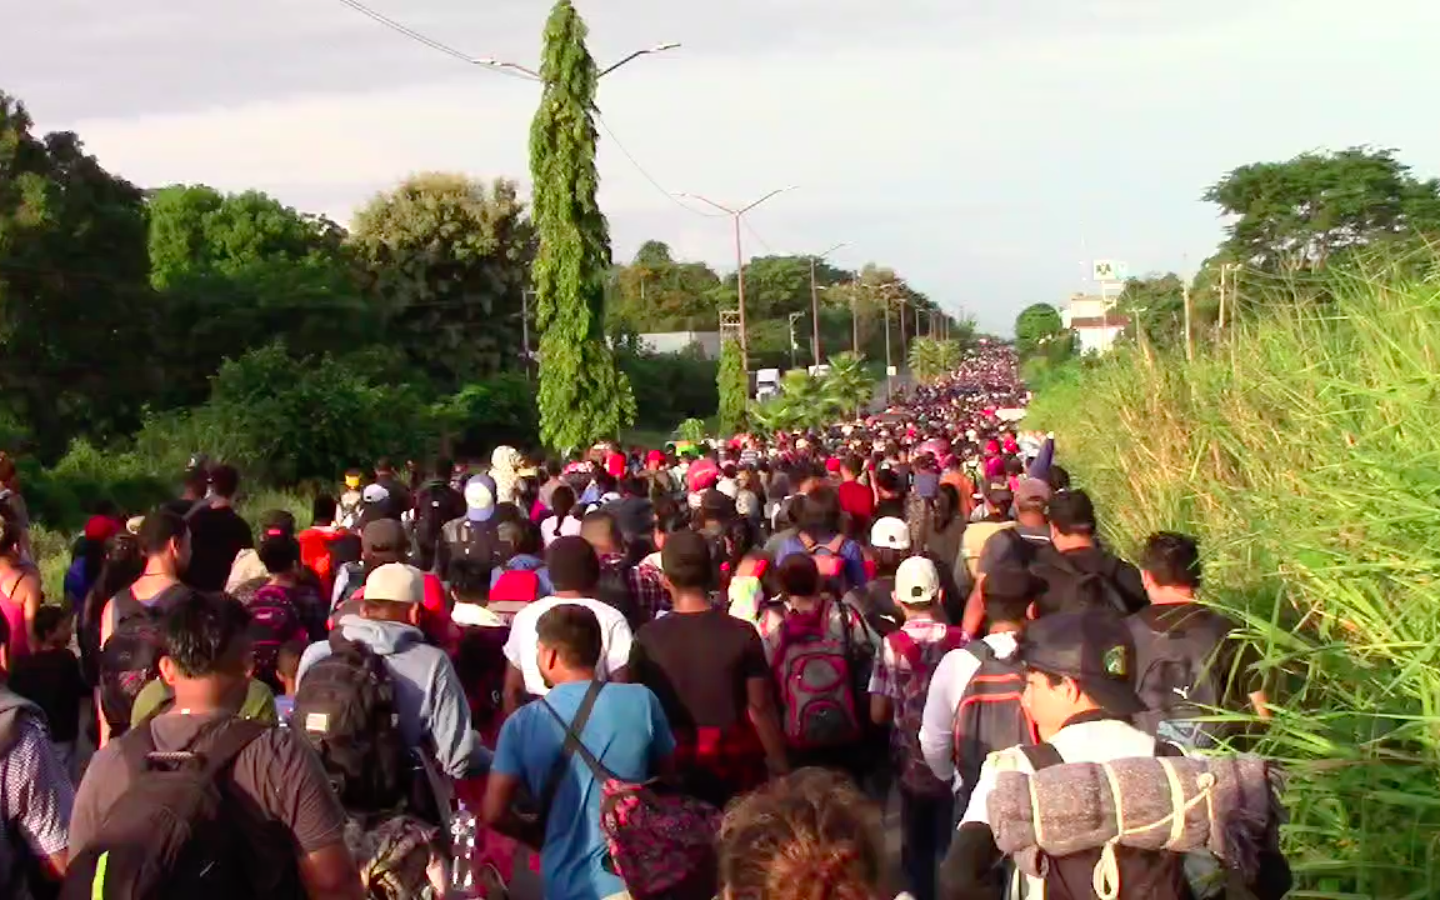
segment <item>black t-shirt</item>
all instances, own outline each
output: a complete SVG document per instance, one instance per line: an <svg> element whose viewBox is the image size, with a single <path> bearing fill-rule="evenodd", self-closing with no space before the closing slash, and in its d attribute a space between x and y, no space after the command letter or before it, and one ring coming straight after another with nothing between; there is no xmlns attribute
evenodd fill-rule
<svg viewBox="0 0 1440 900"><path fill-rule="evenodd" d="M703 727L730 728L745 715L748 707L747 679L771 677L761 640L754 626L717 609L699 613L670 613L641 627L636 635L629 667L632 681L645 685L658 696L672 729L684 732Z"/></svg>
<svg viewBox="0 0 1440 900"><path fill-rule="evenodd" d="M57 742L70 742L76 740L78 733L81 698L89 693L89 688L83 677L78 660L68 648L41 650L19 660L13 666L8 683L12 690L35 703L43 710L48 721L51 738Z"/></svg>
<svg viewBox="0 0 1440 900"><path fill-rule="evenodd" d="M905 519L906 515L904 495L883 499L876 504L873 522L881 518L890 517Z"/></svg>
<svg viewBox="0 0 1440 900"><path fill-rule="evenodd" d="M231 507L197 509L190 516L191 543L192 547L190 564L184 574L185 582L200 591L217 592L224 589L235 559L240 551L254 546L250 526Z"/></svg>

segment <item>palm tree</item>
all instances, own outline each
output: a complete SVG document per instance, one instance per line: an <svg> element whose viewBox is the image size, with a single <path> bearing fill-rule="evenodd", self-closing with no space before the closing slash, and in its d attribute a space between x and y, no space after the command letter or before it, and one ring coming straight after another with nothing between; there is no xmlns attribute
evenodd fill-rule
<svg viewBox="0 0 1440 900"><path fill-rule="evenodd" d="M909 362L912 373L921 383L932 383L955 371L961 363L963 355L959 342L953 340L947 341L929 338L918 338L911 344Z"/></svg>
<svg viewBox="0 0 1440 900"><path fill-rule="evenodd" d="M874 395L875 379L864 367L864 357L850 352L843 352L829 358L830 370L824 379L825 389L840 410L857 413L869 404Z"/></svg>

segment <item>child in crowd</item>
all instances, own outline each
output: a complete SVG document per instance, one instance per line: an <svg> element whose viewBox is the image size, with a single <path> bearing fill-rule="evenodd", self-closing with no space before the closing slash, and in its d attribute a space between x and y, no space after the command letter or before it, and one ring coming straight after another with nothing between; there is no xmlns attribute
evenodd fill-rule
<svg viewBox="0 0 1440 900"><path fill-rule="evenodd" d="M38 645L30 655L15 660L9 681L11 689L38 705L44 712L49 724L50 740L66 771L74 778L75 746L79 729L80 701L90 690L82 674L79 662L69 646L73 635L73 617L69 610L55 605L43 605L35 612L34 627Z"/></svg>
<svg viewBox="0 0 1440 900"><path fill-rule="evenodd" d="M290 718L293 711L297 687L299 663L307 645L299 641L291 641L282 646L278 652L276 675L283 692L274 698L277 718L280 727L288 727Z"/></svg>

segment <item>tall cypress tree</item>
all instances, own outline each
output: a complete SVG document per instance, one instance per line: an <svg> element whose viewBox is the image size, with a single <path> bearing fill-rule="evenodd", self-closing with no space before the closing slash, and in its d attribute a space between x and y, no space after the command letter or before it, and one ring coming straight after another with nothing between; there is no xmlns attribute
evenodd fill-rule
<svg viewBox="0 0 1440 900"><path fill-rule="evenodd" d="M747 423L748 392L748 376L745 370L740 344L737 339L726 339L722 347L717 376L720 433L725 438L743 430Z"/></svg>
<svg viewBox="0 0 1440 900"><path fill-rule="evenodd" d="M553 448L568 449L585 446L598 439L617 436L620 429L634 422L636 405L629 381L618 369L604 333L605 284L612 263L607 221L597 205L598 174L595 161L598 136L593 119L598 69L585 44L588 30L569 0L558 0L546 24L542 69L544 92L530 132L534 222L540 242L533 269L540 359L538 400L542 441Z"/></svg>

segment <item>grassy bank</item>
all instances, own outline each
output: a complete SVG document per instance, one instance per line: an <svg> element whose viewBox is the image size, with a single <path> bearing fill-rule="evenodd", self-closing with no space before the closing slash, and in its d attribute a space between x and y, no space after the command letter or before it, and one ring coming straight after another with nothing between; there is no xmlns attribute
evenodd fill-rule
<svg viewBox="0 0 1440 900"><path fill-rule="evenodd" d="M1032 412L1040 424L1061 434L1063 460L1098 500L1109 537L1127 551L1156 528L1184 529L1203 537L1209 598L1242 617L1278 681L1276 721L1262 740L1261 751L1290 764L1288 847L1300 881L1295 897L1420 898L1440 892L1440 455L1440 285L1384 273L1330 275L1320 289L1282 285L1245 300L1266 310L1187 362L1183 358L1122 352L1042 391Z"/></svg>

